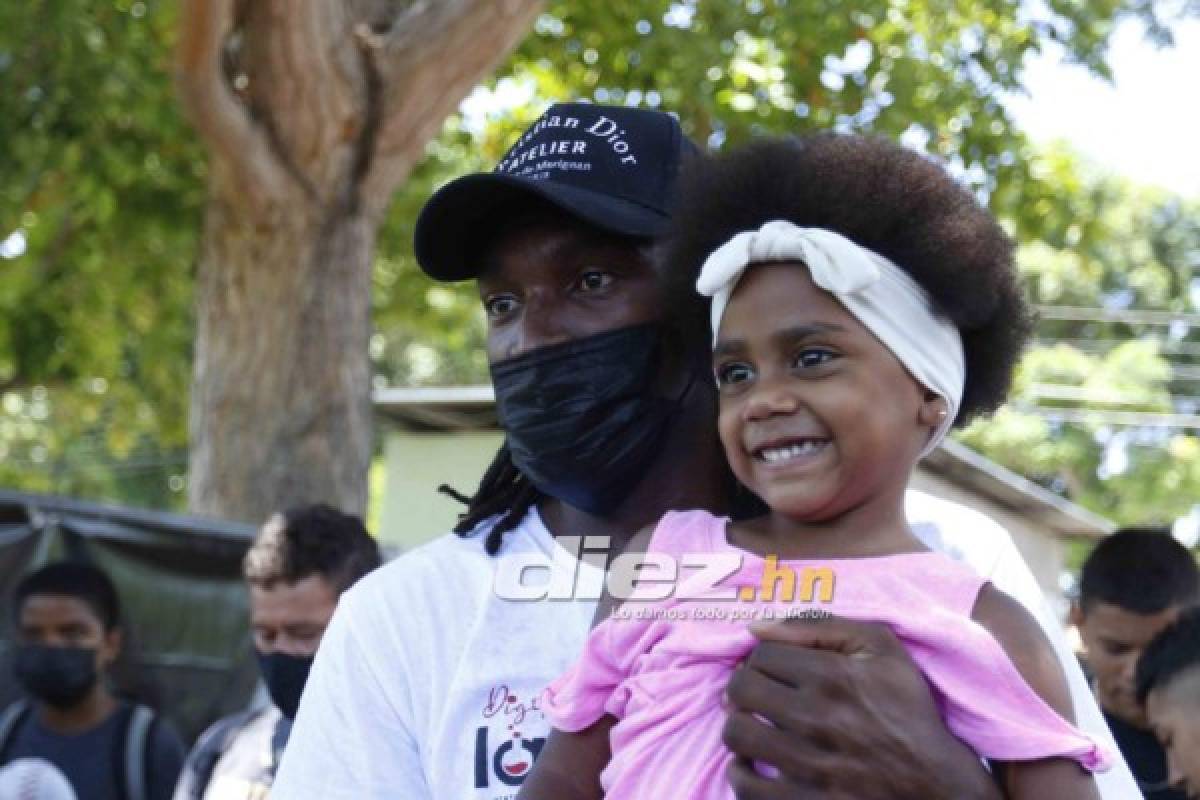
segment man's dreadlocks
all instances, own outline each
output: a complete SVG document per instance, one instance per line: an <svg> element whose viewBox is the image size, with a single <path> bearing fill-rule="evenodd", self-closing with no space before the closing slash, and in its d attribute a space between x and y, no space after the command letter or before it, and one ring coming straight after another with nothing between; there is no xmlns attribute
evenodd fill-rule
<svg viewBox="0 0 1200 800"><path fill-rule="evenodd" d="M542 497L541 493L513 464L508 447L506 443L501 446L492 463L485 472L474 495L467 497L446 484L439 485L438 491L455 499L467 506L452 531L463 537L474 531L481 522L504 511L504 516L493 526L485 541L486 553L494 556L498 551L505 533L515 528L533 505Z"/></svg>
<svg viewBox="0 0 1200 800"><path fill-rule="evenodd" d="M498 553L504 534L516 527L528 511L543 495L512 463L508 447L503 444L485 473L475 494L469 498L446 484L440 484L438 491L466 505L466 511L459 515L459 521L452 530L461 537L471 534L481 522L504 511L503 517L493 526L485 541L485 550L490 556ZM726 465L727 480L730 486L729 497L729 513L734 520L750 519L764 515L769 509L762 500L739 484Z"/></svg>

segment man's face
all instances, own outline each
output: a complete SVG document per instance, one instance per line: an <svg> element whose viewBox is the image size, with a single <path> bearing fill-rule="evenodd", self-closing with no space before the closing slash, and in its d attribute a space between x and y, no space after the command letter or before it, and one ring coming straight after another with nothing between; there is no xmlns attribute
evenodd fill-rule
<svg viewBox="0 0 1200 800"><path fill-rule="evenodd" d="M334 588L322 575L314 574L290 584L278 582L269 587L251 586L251 622L256 650L264 654L279 653L303 657L315 654L321 638L335 611L338 595Z"/></svg>
<svg viewBox="0 0 1200 800"><path fill-rule="evenodd" d="M1073 613L1073 620L1078 627L1086 650L1088 662L1095 676L1097 699L1104 710L1132 725L1142 728L1148 728L1144 710L1137 701L1135 689L1135 670L1138 659L1147 645L1155 635L1174 621L1179 610L1176 605L1159 612L1142 615L1105 602L1093 602L1085 612L1077 608Z"/></svg>
<svg viewBox="0 0 1200 800"><path fill-rule="evenodd" d="M543 221L519 225L499 237L489 249L478 285L488 324L487 350L490 362L502 361L534 349L655 320L662 315L661 293L653 268L643 254L628 242L597 232L562 216L551 216Z"/></svg>
<svg viewBox="0 0 1200 800"><path fill-rule="evenodd" d="M1150 692L1147 698L1146 709L1150 726L1166 751L1168 768L1168 779L1171 785L1179 787L1193 798L1200 798L1200 667L1193 668L1177 676L1163 687Z"/></svg>
<svg viewBox="0 0 1200 800"><path fill-rule="evenodd" d="M20 643L53 647L87 648L96 651L96 666L99 671L114 663L120 651L121 639L120 630L105 631L103 623L91 606L78 597L52 594L35 594L27 597L21 607L18 619L18 636Z"/></svg>

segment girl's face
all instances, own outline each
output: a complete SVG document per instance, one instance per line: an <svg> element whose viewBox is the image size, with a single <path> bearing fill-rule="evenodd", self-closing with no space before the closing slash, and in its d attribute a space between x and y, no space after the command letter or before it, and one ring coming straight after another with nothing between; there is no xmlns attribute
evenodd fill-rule
<svg viewBox="0 0 1200 800"><path fill-rule="evenodd" d="M866 504L900 499L920 452L945 407L944 401L917 383L892 353L831 295L815 286L805 265L794 261L753 266L742 277L726 309L712 358L720 397L719 434L734 475L778 513L808 522L825 522Z"/></svg>

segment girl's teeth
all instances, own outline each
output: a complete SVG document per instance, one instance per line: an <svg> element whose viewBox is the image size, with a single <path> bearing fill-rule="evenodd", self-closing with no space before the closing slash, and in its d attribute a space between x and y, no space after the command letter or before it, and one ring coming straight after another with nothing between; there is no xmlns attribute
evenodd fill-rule
<svg viewBox="0 0 1200 800"><path fill-rule="evenodd" d="M811 454L821 449L824 443L810 440L799 443L777 448L767 448L761 451L761 458L768 463L775 463Z"/></svg>

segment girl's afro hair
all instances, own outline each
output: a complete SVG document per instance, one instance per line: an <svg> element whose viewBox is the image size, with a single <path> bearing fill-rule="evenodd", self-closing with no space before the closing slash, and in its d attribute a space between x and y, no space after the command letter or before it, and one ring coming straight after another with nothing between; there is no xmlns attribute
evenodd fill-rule
<svg viewBox="0 0 1200 800"><path fill-rule="evenodd" d="M1012 242L989 212L942 167L929 158L883 138L823 133L800 138L764 139L713 157L693 160L682 177L680 199L660 255L672 293L695 292L694 282L707 256L739 232L757 229L774 218L835 231L895 262L930 294L939 310L957 325L963 338L966 364L965 392L956 424L963 425L975 414L993 410L1005 400L1014 366L1032 328L1032 317L1020 287Z"/></svg>

